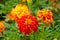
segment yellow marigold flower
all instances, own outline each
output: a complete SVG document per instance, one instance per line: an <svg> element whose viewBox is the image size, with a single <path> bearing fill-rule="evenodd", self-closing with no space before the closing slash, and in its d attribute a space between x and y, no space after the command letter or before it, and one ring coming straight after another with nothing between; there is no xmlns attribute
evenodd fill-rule
<svg viewBox="0 0 60 40"><path fill-rule="evenodd" d="M5 28L3 22L4 21L0 21L0 32L4 32L3 31Z"/></svg>
<svg viewBox="0 0 60 40"><path fill-rule="evenodd" d="M16 17L20 18L24 15L29 15L31 12L26 5L18 4L17 4L15 8L11 11L10 16L13 21Z"/></svg>
<svg viewBox="0 0 60 40"><path fill-rule="evenodd" d="M42 20L44 22L48 25L50 25L51 22L53 22L53 13L49 10L39 10L37 14L37 18L38 20Z"/></svg>

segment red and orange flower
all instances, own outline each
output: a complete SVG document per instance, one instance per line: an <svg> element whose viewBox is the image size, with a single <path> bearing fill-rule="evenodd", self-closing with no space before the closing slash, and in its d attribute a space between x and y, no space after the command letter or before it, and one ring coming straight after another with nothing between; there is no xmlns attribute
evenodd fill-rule
<svg viewBox="0 0 60 40"><path fill-rule="evenodd" d="M18 18L16 19L18 26L20 32L28 35L29 34L33 31L36 32L38 28L38 22L36 18L34 16L30 15L26 15L20 18Z"/></svg>
<svg viewBox="0 0 60 40"><path fill-rule="evenodd" d="M53 22L53 15L51 11L49 10L39 10L37 14L37 18L38 20L42 20L44 22L48 25L50 25L51 22Z"/></svg>
<svg viewBox="0 0 60 40"><path fill-rule="evenodd" d="M26 5L19 4L18 3L14 9L13 9L9 15L10 15L10 19L13 20L17 19L16 18L16 17L20 18L24 15L29 15L31 12Z"/></svg>
<svg viewBox="0 0 60 40"><path fill-rule="evenodd" d="M3 31L5 28L3 22L4 21L0 21L0 32L4 32Z"/></svg>

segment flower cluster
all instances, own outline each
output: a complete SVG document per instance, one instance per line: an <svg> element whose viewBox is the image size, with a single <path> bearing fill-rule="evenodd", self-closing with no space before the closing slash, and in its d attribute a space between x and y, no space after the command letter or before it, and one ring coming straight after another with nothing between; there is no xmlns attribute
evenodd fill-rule
<svg viewBox="0 0 60 40"><path fill-rule="evenodd" d="M39 10L37 14L37 19L40 20L44 22L48 25L50 25L51 22L53 22L53 15L51 11L49 10Z"/></svg>
<svg viewBox="0 0 60 40"><path fill-rule="evenodd" d="M18 25L19 30L20 32L25 34L29 34L33 31L36 32L38 28L38 23L37 19L33 16L32 17L31 12L26 5L19 4L17 5L16 6L11 12L10 15L10 19L12 20L16 20L16 21Z"/></svg>
<svg viewBox="0 0 60 40"><path fill-rule="evenodd" d="M38 28L38 21L40 20L44 22L48 25L50 25L51 22L53 22L53 15L51 11L49 10L39 10L37 13L37 19L35 16L31 15L31 11L29 9L26 5L19 4L17 5L16 6L11 12L10 15L10 19L12 20L16 20L17 24L18 24L18 28L20 32L26 34L26 35L31 33L32 31L36 32Z"/></svg>

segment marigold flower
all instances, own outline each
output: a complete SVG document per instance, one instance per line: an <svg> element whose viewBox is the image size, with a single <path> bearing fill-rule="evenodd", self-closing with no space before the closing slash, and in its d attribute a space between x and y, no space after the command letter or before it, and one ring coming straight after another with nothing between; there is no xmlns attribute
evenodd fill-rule
<svg viewBox="0 0 60 40"><path fill-rule="evenodd" d="M39 10L37 14L37 18L38 20L42 20L44 22L48 25L50 25L51 22L53 22L53 15L51 11L49 10Z"/></svg>
<svg viewBox="0 0 60 40"><path fill-rule="evenodd" d="M4 32L3 31L5 28L3 22L4 21L0 21L0 32Z"/></svg>
<svg viewBox="0 0 60 40"><path fill-rule="evenodd" d="M28 0L22 0L22 2L26 2Z"/></svg>
<svg viewBox="0 0 60 40"><path fill-rule="evenodd" d="M36 18L34 16L30 15L26 15L20 18L21 19L18 18L16 19L18 26L20 32L28 35L29 34L33 31L36 32L38 28L38 22Z"/></svg>
<svg viewBox="0 0 60 40"><path fill-rule="evenodd" d="M19 4L17 5L16 6L11 12L10 15L11 20L15 20L16 17L20 18L24 15L30 15L31 12L26 5Z"/></svg>

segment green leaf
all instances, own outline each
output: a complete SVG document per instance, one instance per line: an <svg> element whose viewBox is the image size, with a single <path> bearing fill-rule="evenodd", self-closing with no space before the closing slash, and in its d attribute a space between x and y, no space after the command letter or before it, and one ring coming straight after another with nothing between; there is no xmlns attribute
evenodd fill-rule
<svg viewBox="0 0 60 40"><path fill-rule="evenodd" d="M31 8L32 4L32 0L27 0L28 7Z"/></svg>
<svg viewBox="0 0 60 40"><path fill-rule="evenodd" d="M4 23L5 27L7 28L11 28L10 24L9 24L5 22Z"/></svg>

